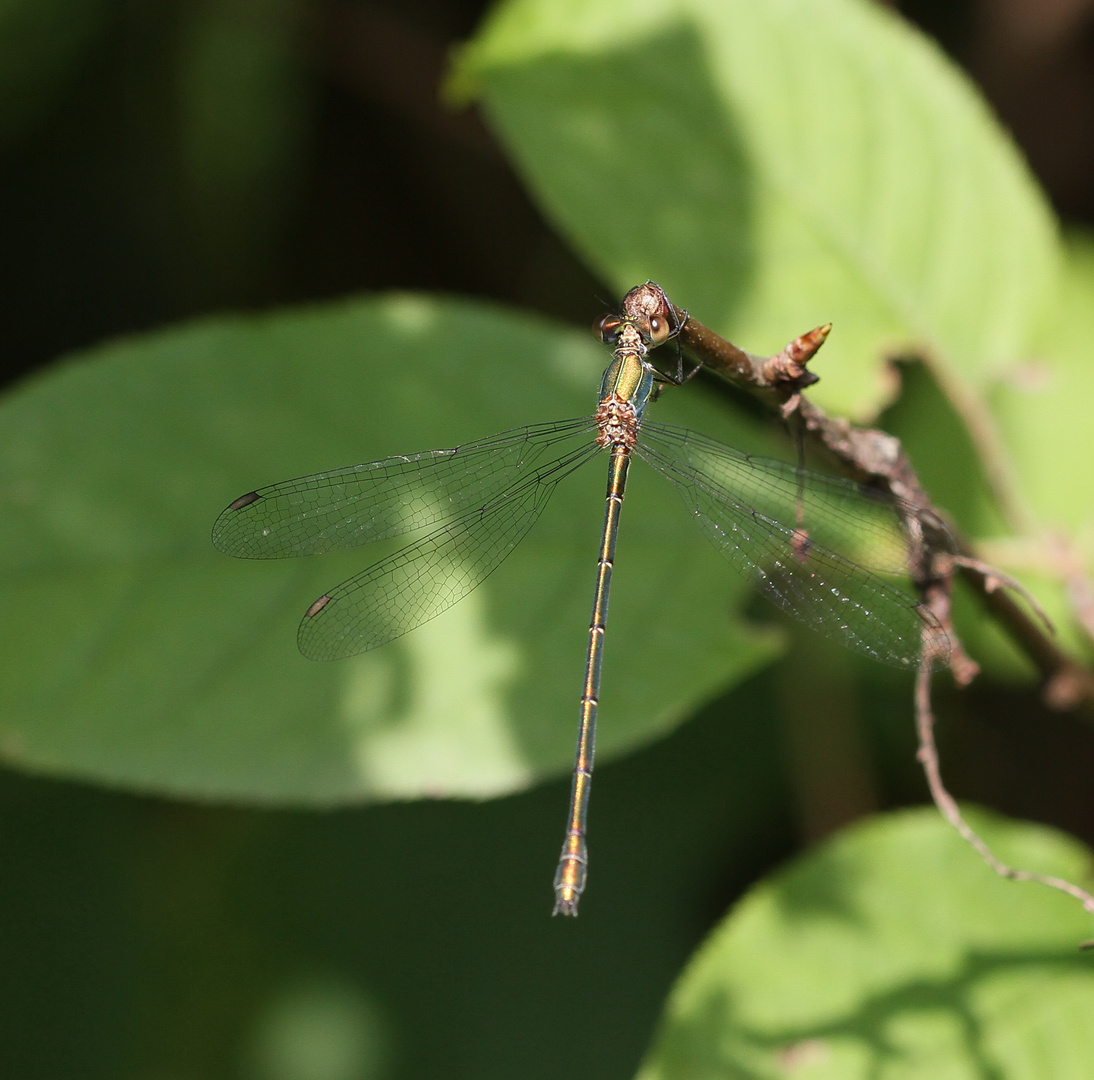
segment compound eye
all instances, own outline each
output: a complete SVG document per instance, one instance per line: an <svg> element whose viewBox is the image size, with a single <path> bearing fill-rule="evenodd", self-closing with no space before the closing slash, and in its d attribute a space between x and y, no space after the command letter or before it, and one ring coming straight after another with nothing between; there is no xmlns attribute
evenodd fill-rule
<svg viewBox="0 0 1094 1080"><path fill-rule="evenodd" d="M618 316L611 314L605 314L593 323L593 333L603 344L614 345L618 339L623 320Z"/></svg>
<svg viewBox="0 0 1094 1080"><path fill-rule="evenodd" d="M671 329L668 320L656 315L649 317L648 323L649 329L649 340L653 346L659 346L669 339L671 335Z"/></svg>

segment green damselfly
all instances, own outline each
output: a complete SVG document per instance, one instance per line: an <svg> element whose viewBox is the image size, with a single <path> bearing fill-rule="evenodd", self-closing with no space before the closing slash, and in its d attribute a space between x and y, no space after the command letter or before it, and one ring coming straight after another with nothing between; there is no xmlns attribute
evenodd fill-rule
<svg viewBox="0 0 1094 1080"><path fill-rule="evenodd" d="M597 567L568 823L554 884L555 912L575 916L587 877L586 830L606 621L621 508L631 459L637 455L670 481L717 550L779 607L814 629L871 658L906 669L943 662L947 648L945 634L929 611L882 573L898 574L907 557L904 528L914 509L871 489L774 460L754 457L689 430L647 421L644 412L663 384L684 381L653 366L648 354L676 336L683 327L659 287L649 282L629 292L620 314L605 315L595 326L595 334L614 351L602 378L597 410L591 416L519 428L460 446L374 461L264 487L234 500L213 525L213 543L220 551L241 558L282 558L337 551L427 529L426 534L326 593L309 607L300 624L297 643L304 656L321 661L352 656L390 642L439 615L485 580L527 534L560 481L604 451L609 455L606 507Z"/></svg>

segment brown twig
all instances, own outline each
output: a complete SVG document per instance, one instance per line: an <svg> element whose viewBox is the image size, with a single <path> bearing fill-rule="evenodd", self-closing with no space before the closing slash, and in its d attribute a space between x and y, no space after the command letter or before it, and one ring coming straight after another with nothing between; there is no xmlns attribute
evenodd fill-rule
<svg viewBox="0 0 1094 1080"><path fill-rule="evenodd" d="M998 875L1014 880L1037 882L1077 898L1088 912L1094 915L1094 896L1064 879L1013 868L999 860L965 819L941 780L930 695L930 671L945 656L958 685L969 684L979 668L964 652L951 620L952 587L955 570L974 587L987 607L1039 669L1046 701L1057 707L1094 706L1094 676L1061 651L1050 638L1051 624L1030 595L1013 578L975 558L967 541L945 525L941 513L933 507L898 439L884 432L856 427L845 420L831 418L801 394L819 378L806 367L829 334L830 324L798 337L773 357L763 358L747 353L723 339L671 303L660 287L651 281L630 291L624 303L625 309L670 320L685 351L705 367L777 407L785 420L796 413L805 434L821 447L855 480L883 488L897 498L910 544L912 577L935 621L923 623L921 656L915 686L915 711L919 745L918 754L933 799L941 814ZM1024 596L1041 625L1014 602L1011 591ZM1081 947L1094 947L1092 940Z"/></svg>
<svg viewBox="0 0 1094 1080"><path fill-rule="evenodd" d="M958 684L965 685L975 676L978 667L965 653L949 619L952 581L956 570L1040 672L1044 699L1053 708L1079 708L1094 714L1094 676L1064 652L1043 626L998 585L1008 583L1007 576L976 561L971 544L944 521L944 515L933 506L899 440L886 432L856 426L844 419L831 417L801 393L819 379L807 366L828 336L830 325L821 326L791 341L784 349L770 358L750 354L720 337L670 300L656 283L648 282L630 291L625 303L648 314L673 319L684 351L707 369L768 404L785 418L796 415L804 435L854 480L889 491L916 520L909 523L912 539L922 538L917 550L913 544L912 576L951 642L950 667Z"/></svg>
<svg viewBox="0 0 1094 1080"><path fill-rule="evenodd" d="M1079 900L1086 911L1094 916L1094 896L1080 887L1062 878L1014 868L1000 860L985 841L965 820L956 801L942 782L937 747L934 737L935 720L930 700L930 685L931 665L926 654L916 675L915 694L915 708L918 743L917 757L923 767L933 801L943 816L955 830L981 857L997 875L1016 881L1031 881L1063 892ZM1094 947L1094 940L1081 943L1080 948L1086 949Z"/></svg>

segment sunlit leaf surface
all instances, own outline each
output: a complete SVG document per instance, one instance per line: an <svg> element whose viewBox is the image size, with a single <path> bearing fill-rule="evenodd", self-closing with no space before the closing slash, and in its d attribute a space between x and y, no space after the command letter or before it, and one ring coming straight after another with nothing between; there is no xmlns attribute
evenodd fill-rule
<svg viewBox="0 0 1094 1080"><path fill-rule="evenodd" d="M498 794L566 770L571 759L607 466L597 460L562 484L533 533L484 585L441 617L395 643L348 661L318 665L299 656L296 626L310 602L393 547L271 562L237 561L214 552L208 537L214 518L232 499L264 483L395 454L449 446L521 424L591 414L606 351L583 334L473 305L397 297L253 319L222 320L110 345L72 361L15 392L0 411L3 579L9 614L0 624L0 648L9 661L2 685L2 749L10 764L180 794L331 803L347 799ZM730 604L748 593L694 526L671 487L640 464L633 471L623 522L604 680L601 749L607 756L649 740L758 664L772 642L733 624ZM736 441L743 437L697 394L679 393L655 406L658 415Z"/></svg>
<svg viewBox="0 0 1094 1080"><path fill-rule="evenodd" d="M1002 1075L1011 1080L1079 1080L1094 1071L1094 1037L1087 1019L1094 1008L1094 967L1076 946L1090 935L1091 921L1075 900L1031 883L1007 882L995 876L931 809L880 818L841 834L751 891L702 947L678 983L639 1079L754 1080L801 1076L816 1080L967 1080ZM975 816L1002 857L1020 867L1081 879L1090 875L1090 854L1075 842L1044 828Z"/></svg>
<svg viewBox="0 0 1094 1080"><path fill-rule="evenodd" d="M651 276L709 325L755 352L771 352L810 327L831 321L836 327L816 367L823 377L816 399L843 413L866 416L891 392L882 363L887 354L917 351L976 384L1029 349L1050 289L1056 255L1050 212L1016 153L970 85L932 44L879 5L860 0L651 0L640 5L613 0L560 4L552 0L512 0L465 53L454 87L481 95L486 110L538 199L587 260L620 289Z"/></svg>

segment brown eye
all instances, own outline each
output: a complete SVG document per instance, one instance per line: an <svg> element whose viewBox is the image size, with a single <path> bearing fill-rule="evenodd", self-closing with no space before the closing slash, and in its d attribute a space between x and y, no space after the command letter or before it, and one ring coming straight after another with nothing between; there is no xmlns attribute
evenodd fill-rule
<svg viewBox="0 0 1094 1080"><path fill-rule="evenodd" d="M662 344L670 338L670 327L668 321L658 316L650 316L648 321L649 329L649 338L652 345L657 346Z"/></svg>
<svg viewBox="0 0 1094 1080"><path fill-rule="evenodd" d="M593 334L604 344L615 344L622 324L622 319L612 314L605 314L593 323Z"/></svg>

